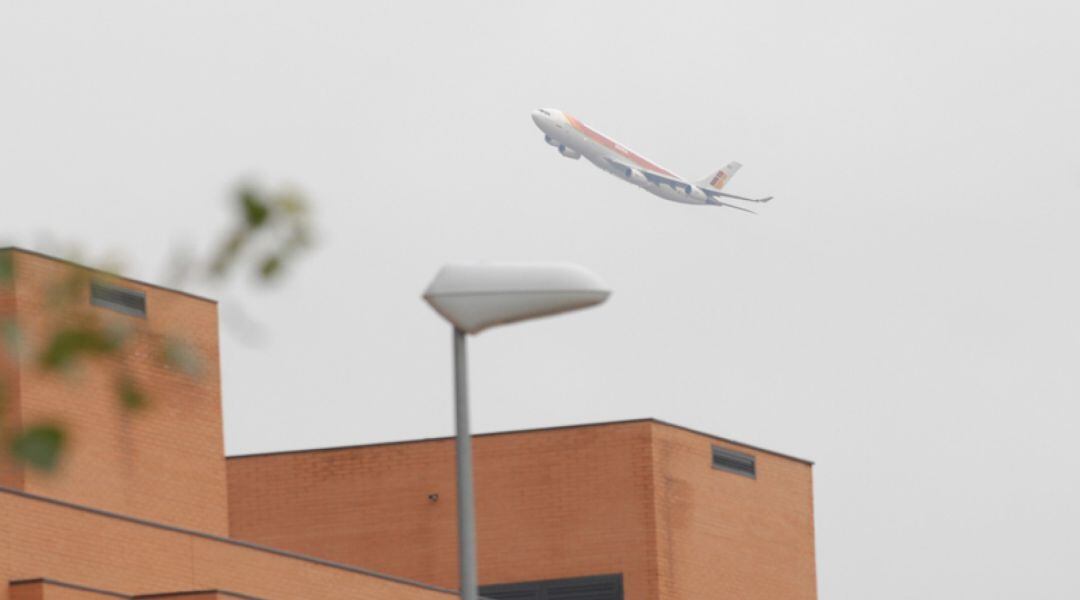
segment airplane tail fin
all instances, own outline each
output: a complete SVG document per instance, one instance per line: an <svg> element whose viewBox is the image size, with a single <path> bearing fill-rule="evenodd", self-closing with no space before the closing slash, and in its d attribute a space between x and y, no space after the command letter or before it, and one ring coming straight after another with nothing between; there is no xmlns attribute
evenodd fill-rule
<svg viewBox="0 0 1080 600"><path fill-rule="evenodd" d="M730 162L726 166L707 177L697 182L699 186L706 187L716 190L722 189L726 184L736 173L741 168L741 164L737 162Z"/></svg>

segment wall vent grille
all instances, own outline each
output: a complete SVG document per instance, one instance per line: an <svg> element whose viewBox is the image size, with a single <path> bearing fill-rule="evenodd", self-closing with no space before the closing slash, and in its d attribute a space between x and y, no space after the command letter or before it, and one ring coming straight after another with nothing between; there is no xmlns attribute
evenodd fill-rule
<svg viewBox="0 0 1080 600"><path fill-rule="evenodd" d="M756 478L756 462L754 456L712 445L712 464L713 468L738 474L752 478Z"/></svg>
<svg viewBox="0 0 1080 600"><path fill-rule="evenodd" d="M120 287L99 282L91 282L91 304L125 314L144 318L148 315L145 292Z"/></svg>

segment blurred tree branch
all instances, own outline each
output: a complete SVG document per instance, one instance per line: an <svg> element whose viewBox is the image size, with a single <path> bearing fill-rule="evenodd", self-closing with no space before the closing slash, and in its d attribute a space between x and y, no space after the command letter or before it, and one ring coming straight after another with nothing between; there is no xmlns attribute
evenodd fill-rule
<svg viewBox="0 0 1080 600"><path fill-rule="evenodd" d="M149 348L157 364L194 380L203 375L202 359L194 345L179 337L154 337L141 328L100 318L99 313L79 309L92 279L108 278L113 269L96 271L72 266L46 289L43 305L47 307L49 317L47 341L37 350L26 348L14 315L0 315L0 360L16 361L16 368L35 367L59 377L97 358L94 367L111 369L117 402L128 412L144 408L154 400L139 382L127 359L136 347ZM308 201L300 193L290 190L266 191L250 184L240 186L232 196L235 220L204 262L190 256L175 258L171 267L174 277L170 283L178 288L201 280L221 284L238 273L248 272L262 282L280 279L313 240ZM61 459L69 435L65 426L57 422L36 422L17 428L4 421L6 403L10 397L9 386L0 372L0 453L6 452L19 464L46 472L55 468ZM0 251L0 290L11 288L16 277L13 252ZM31 361L19 362L26 351L32 355Z"/></svg>

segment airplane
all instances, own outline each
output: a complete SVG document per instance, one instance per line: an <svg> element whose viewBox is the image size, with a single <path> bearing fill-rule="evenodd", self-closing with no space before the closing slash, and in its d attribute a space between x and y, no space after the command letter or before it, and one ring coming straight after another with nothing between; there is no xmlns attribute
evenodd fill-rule
<svg viewBox="0 0 1080 600"><path fill-rule="evenodd" d="M759 203L768 202L772 197L755 199L726 193L721 191L740 168L740 163L732 162L700 181L691 182L648 160L593 129L571 115L555 109L541 108L532 112L532 119L545 136L545 141L558 149L563 156L576 160L583 156L592 163L603 170L664 199L687 204L720 206L755 213L743 207L726 202L720 198Z"/></svg>

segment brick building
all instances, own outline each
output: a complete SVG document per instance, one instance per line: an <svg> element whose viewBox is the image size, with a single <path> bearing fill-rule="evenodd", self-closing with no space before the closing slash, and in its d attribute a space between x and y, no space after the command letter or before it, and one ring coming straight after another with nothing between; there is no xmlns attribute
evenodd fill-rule
<svg viewBox="0 0 1080 600"><path fill-rule="evenodd" d="M6 250L14 264L13 276L0 283L0 318L20 331L21 347L42 347L59 324L91 317L138 330L138 341L122 356L97 357L73 376L43 371L29 351L0 358L0 381L5 383L4 434L43 420L63 423L72 440L57 471L44 474L18 467L0 456L0 600L85 600L111 598L262 599L366 598L416 600L454 598L457 583L453 440L449 438L225 458L223 450L215 302L131 280L104 277L65 262L22 250ZM476 436L474 443L480 582L490 598L566 600L816 599L811 463L654 420L637 420ZM154 343L182 336L203 360L198 378L182 373L157 357ZM154 400L145 410L127 410L117 401L115 372L120 365ZM53 287L66 280L78 301L58 314L49 301Z"/></svg>

